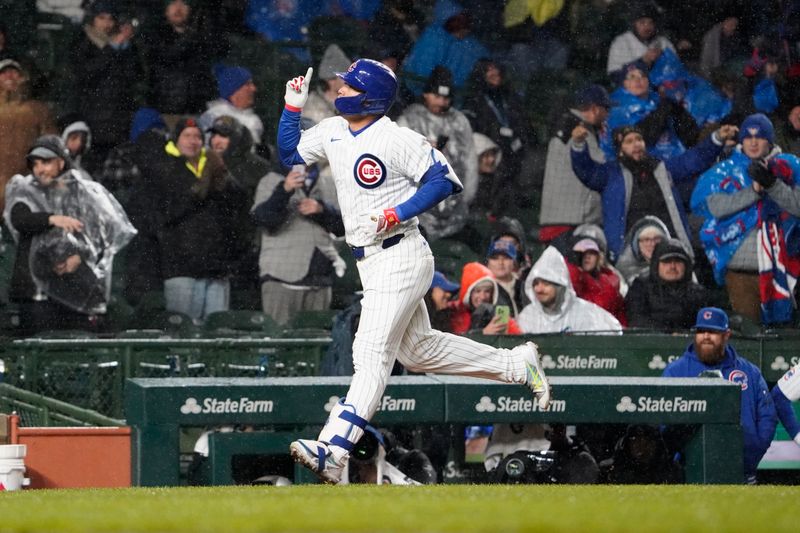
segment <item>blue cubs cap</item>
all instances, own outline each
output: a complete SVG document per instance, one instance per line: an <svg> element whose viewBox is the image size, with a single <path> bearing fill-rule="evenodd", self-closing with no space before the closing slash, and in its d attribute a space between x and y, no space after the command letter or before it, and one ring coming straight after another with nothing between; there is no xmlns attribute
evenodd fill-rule
<svg viewBox="0 0 800 533"><path fill-rule="evenodd" d="M596 105L607 108L612 108L612 103L608 93L604 87L596 84L593 84L583 88L575 93L574 105L579 108L584 108L593 104Z"/></svg>
<svg viewBox="0 0 800 533"><path fill-rule="evenodd" d="M739 142L749 137L755 137L765 139L771 144L774 144L774 128L772 123L768 117L761 113L756 113L745 118L741 125L739 133Z"/></svg>
<svg viewBox="0 0 800 533"><path fill-rule="evenodd" d="M503 240L497 239L489 247L487 253L487 259L499 254L503 254L516 261L518 256L517 247L513 243Z"/></svg>
<svg viewBox="0 0 800 533"><path fill-rule="evenodd" d="M698 311L695 324L693 327L694 330L709 331L715 331L724 332L729 330L729 322L727 314L722 309L715 307L705 307Z"/></svg>
<svg viewBox="0 0 800 533"><path fill-rule="evenodd" d="M431 288L437 287L447 292L453 293L457 293L460 289L460 285L447 279L441 272L435 270L431 286Z"/></svg>

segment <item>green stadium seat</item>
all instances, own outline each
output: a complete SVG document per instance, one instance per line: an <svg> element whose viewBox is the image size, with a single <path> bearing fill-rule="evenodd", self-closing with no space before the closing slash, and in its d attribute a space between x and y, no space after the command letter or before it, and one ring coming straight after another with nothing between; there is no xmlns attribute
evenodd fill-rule
<svg viewBox="0 0 800 533"><path fill-rule="evenodd" d="M226 333L246 332L263 336L274 336L279 334L281 330L280 326L269 316L259 311L233 310L213 313L206 319L205 326L205 333L215 335Z"/></svg>
<svg viewBox="0 0 800 533"><path fill-rule="evenodd" d="M160 330L174 337L189 338L198 337L202 331L201 327L195 324L189 316L179 312L162 310L158 311L154 310L151 314L143 318L136 322L137 329L146 330Z"/></svg>
<svg viewBox="0 0 800 533"><path fill-rule="evenodd" d="M313 328L329 330L332 328L334 318L339 310L330 309L328 310L306 310L298 312L290 321L289 326L293 329Z"/></svg>
<svg viewBox="0 0 800 533"><path fill-rule="evenodd" d="M462 269L464 264L475 261L479 261L482 259L468 246L460 241L449 239L441 239L430 243L431 250L434 256L435 268L443 273L452 280L459 280Z"/></svg>
<svg viewBox="0 0 800 533"><path fill-rule="evenodd" d="M462 258L466 262L479 260L478 254L477 254L465 244L457 240L447 239L440 239L430 243L431 249L435 257L441 256Z"/></svg>

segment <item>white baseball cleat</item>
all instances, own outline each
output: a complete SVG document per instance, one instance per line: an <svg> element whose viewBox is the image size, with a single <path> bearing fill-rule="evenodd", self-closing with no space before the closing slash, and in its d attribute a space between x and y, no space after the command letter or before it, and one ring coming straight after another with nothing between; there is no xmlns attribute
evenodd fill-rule
<svg viewBox="0 0 800 533"><path fill-rule="evenodd" d="M290 448L290 452L293 459L313 472L318 476L320 480L327 484L338 484L341 478L344 465L337 462L334 458L326 444L320 441L300 439L291 443Z"/></svg>
<svg viewBox="0 0 800 533"><path fill-rule="evenodd" d="M546 410L549 406L552 394L552 389L541 365L538 348L533 342L527 342L518 348L522 350L526 369L526 384L538 399L539 407L542 410Z"/></svg>

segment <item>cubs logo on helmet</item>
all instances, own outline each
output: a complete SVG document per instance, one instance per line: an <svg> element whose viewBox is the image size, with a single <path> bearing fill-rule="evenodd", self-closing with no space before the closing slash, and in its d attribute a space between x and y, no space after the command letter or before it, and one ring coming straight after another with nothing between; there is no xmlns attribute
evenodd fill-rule
<svg viewBox="0 0 800 533"><path fill-rule="evenodd" d="M748 386L748 379L746 373L741 370L732 370L728 377L729 381L740 385L742 391L747 390Z"/></svg>
<svg viewBox="0 0 800 533"><path fill-rule="evenodd" d="M364 154L358 158L354 166L354 177L357 183L362 187L368 189L373 189L381 185L384 181L386 177L386 168L383 162L375 156L370 154Z"/></svg>

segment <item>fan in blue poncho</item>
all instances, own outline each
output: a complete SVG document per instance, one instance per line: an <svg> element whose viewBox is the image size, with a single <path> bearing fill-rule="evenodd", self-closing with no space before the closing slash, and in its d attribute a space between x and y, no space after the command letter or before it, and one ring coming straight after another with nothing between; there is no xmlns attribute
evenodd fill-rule
<svg viewBox="0 0 800 533"><path fill-rule="evenodd" d="M703 78L689 72L672 50L667 49L662 52L650 71L650 81L652 85L663 87L664 96L682 104L699 126L712 122L719 122L732 111L732 102L715 89L712 84Z"/></svg>
<svg viewBox="0 0 800 533"><path fill-rule="evenodd" d="M621 86L610 95L615 106L610 110L608 121L609 130L613 131L619 127L636 125L641 129L649 149L649 153L665 160L680 154L686 150L685 145L695 145L699 130L694 120L681 105L661 96L651 88L647 66L641 61L636 61L625 66L619 73ZM601 145L605 152L608 160L617 158L610 139L601 139Z"/></svg>
<svg viewBox="0 0 800 533"><path fill-rule="evenodd" d="M763 323L781 323L791 320L794 309L793 287L800 272L800 195L800 159L793 155L780 153L780 149L774 146L774 130L768 118L762 114L748 116L742 124L739 139L742 144L728 159L719 163L700 176L691 198L692 211L704 218L700 238L719 285L725 285L728 268L752 272L752 278L758 277L760 304L760 318ZM759 313L736 308L735 298L731 297L736 311L757 320ZM729 292L742 290L740 286L729 287Z"/></svg>

